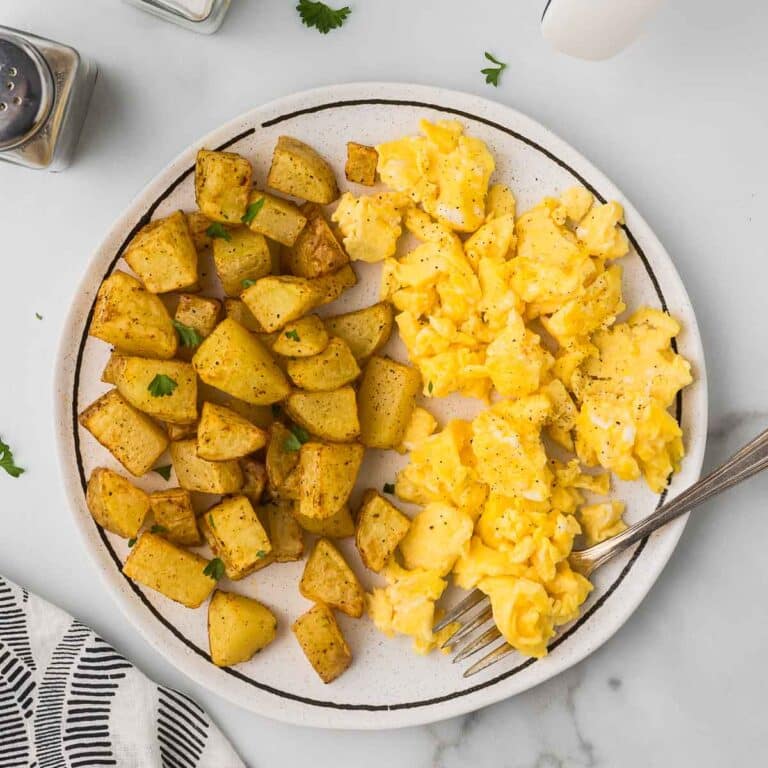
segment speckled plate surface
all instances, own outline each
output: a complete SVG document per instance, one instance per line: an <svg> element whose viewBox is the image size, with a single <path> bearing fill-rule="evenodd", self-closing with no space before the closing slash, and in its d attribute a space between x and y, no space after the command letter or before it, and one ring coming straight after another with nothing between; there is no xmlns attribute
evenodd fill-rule
<svg viewBox="0 0 768 768"><path fill-rule="evenodd" d="M698 479L704 454L707 419L707 392L703 353L693 309L671 259L644 220L618 189L572 148L531 119L507 107L474 96L423 86L373 83L333 86L302 93L258 107L221 127L187 149L153 180L115 224L92 260L72 307L62 338L56 384L59 454L74 521L110 592L136 627L169 661L204 686L254 712L288 722L328 728L390 728L430 722L471 711L526 690L578 662L610 638L635 609L667 563L686 522L683 517L598 572L595 588L580 619L562 630L546 658L535 661L513 656L472 679L463 679L462 668L437 652L425 658L411 652L409 638L384 639L367 619L339 618L355 659L348 672L328 686L320 682L289 631L290 623L309 606L296 590L303 563L276 564L240 582L233 588L270 604L279 618L278 638L267 650L234 669L219 669L209 662L205 606L193 612L127 580L119 570L128 550L125 541L99 530L86 509L84 487L91 470L99 464L119 468L111 456L77 425L76 415L108 388L99 381L109 346L85 335L98 284L115 268L125 268L119 253L133 232L150 218L194 207L193 176L195 153L201 147L227 149L246 155L254 165L256 185L263 185L277 135L290 134L314 146L333 163L343 190L348 186L342 175L348 139L371 145L416 131L418 120L451 117L461 120L468 131L487 142L497 162L495 178L510 185L518 198L518 211L579 182L588 186L599 199L617 199L624 204L632 251L623 261L625 298L630 309L642 304L666 308L683 323L678 348L691 361L696 381L677 400L677 415L683 425L687 455L668 492L672 496ZM392 452L368 451L357 491L391 480L405 460ZM331 308L334 313L375 302L378 292L378 266L356 265L360 283ZM618 484L614 494L627 502L627 518L632 522L650 513L660 500L640 484ZM454 396L429 406L439 416L473 416L477 405ZM369 588L376 578L363 570L350 539L341 545ZM139 481L148 490L168 485L155 474ZM395 337L386 352L402 359L404 350Z"/></svg>

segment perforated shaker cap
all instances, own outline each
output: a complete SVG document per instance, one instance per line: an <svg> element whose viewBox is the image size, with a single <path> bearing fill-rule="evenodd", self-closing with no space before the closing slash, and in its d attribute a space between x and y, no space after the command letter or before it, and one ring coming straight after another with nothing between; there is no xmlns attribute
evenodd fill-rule
<svg viewBox="0 0 768 768"><path fill-rule="evenodd" d="M36 49L17 36L0 31L0 151L11 149L22 144L36 134L45 123L52 107L54 96L54 85L50 70L45 60Z"/></svg>

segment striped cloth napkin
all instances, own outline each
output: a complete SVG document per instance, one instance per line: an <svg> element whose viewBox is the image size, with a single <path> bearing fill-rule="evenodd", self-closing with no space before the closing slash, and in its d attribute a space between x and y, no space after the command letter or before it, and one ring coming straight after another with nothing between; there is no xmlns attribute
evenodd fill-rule
<svg viewBox="0 0 768 768"><path fill-rule="evenodd" d="M5 768L94 768L101 765L133 768L245 768L231 746L199 705L182 693L153 683L97 634L56 607L0 576L0 767Z"/></svg>

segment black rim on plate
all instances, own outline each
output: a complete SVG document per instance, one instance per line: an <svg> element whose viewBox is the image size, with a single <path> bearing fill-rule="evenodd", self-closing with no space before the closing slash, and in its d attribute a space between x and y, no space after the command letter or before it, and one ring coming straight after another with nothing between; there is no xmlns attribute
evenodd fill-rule
<svg viewBox="0 0 768 768"><path fill-rule="evenodd" d="M332 109L368 105L404 106L435 110L478 122L507 134L543 154L566 171L603 203L607 200L595 187L563 160L536 142L513 130L493 121L459 109L413 100L381 99L355 99L326 103L290 112L266 121L259 127L267 128L303 115L318 113ZM258 681L231 667L219 668L225 673L264 691L283 698L319 707L342 710L383 711L410 709L429 706L459 698L490 687L511 677L536 663L538 659L528 658L511 669L485 681L445 695L415 701L386 704L352 704L316 699L288 692ZM606 591L564 632L549 645L549 651L553 650L574 635L605 603L626 577L647 545L646 537L637 545L630 559ZM72 414L74 451L84 499L87 485L81 452L78 425L78 394L83 355L95 303L95 297L86 319L78 349L73 381ZM148 222L161 203L195 171L193 164L167 186L147 208L126 237L105 270L102 281L112 272L128 243L138 231ZM165 628L192 651L207 661L211 661L210 654L190 640L160 613L136 584L123 574L123 578L144 605ZM629 240L642 262L663 310L668 311L667 304L657 278L644 252L628 227L623 225ZM93 522L118 571L122 574L122 563L103 530ZM255 133L256 128L251 128L240 133L218 146L217 150L229 149L239 142ZM683 391L677 393L675 412L678 423L682 422ZM667 491L661 493L657 505L663 504ZM677 351L676 341L672 339L672 346Z"/></svg>

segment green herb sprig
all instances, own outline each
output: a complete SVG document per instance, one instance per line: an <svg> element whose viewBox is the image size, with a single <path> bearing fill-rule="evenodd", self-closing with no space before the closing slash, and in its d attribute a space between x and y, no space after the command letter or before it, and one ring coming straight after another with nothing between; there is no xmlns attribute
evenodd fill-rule
<svg viewBox="0 0 768 768"><path fill-rule="evenodd" d="M486 59L496 65L495 67L488 67L481 70L481 73L485 75L485 82L494 86L494 87L498 87L499 83L499 79L503 71L507 68L507 64L498 60L490 53L486 51L484 55Z"/></svg>
<svg viewBox="0 0 768 768"><path fill-rule="evenodd" d="M223 562L219 557L215 557L207 564L203 570L203 573L216 581L220 580L223 576L225 572L225 567Z"/></svg>
<svg viewBox="0 0 768 768"><path fill-rule="evenodd" d="M26 471L22 468L16 465L12 451L9 445L4 442L0 438L0 467L13 478L17 478Z"/></svg>
<svg viewBox="0 0 768 768"><path fill-rule="evenodd" d="M175 319L173 321L173 325L177 332L182 346L191 348L199 346L203 339L197 330Z"/></svg>
<svg viewBox="0 0 768 768"><path fill-rule="evenodd" d="M206 235L211 238L220 238L230 242L231 238L231 235L228 229L220 222L214 222L205 231Z"/></svg>
<svg viewBox="0 0 768 768"><path fill-rule="evenodd" d="M265 198L262 198L248 205L246 212L241 219L242 223L249 226L264 206L265 202Z"/></svg>
<svg viewBox="0 0 768 768"><path fill-rule="evenodd" d="M336 9L331 8L327 4L313 0L300 0L296 8L304 25L311 28L314 27L323 34L327 34L331 30L341 27L351 13L351 9L347 6Z"/></svg>
<svg viewBox="0 0 768 768"><path fill-rule="evenodd" d="M157 374L152 380L148 386L148 390L153 397L159 397L170 396L177 387L178 385L176 381L164 374Z"/></svg>

